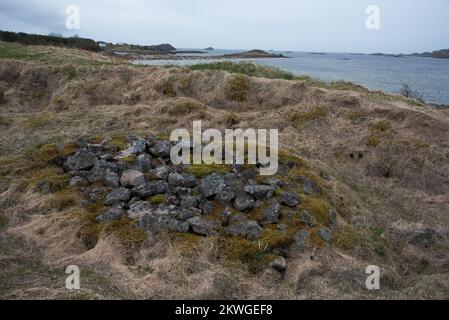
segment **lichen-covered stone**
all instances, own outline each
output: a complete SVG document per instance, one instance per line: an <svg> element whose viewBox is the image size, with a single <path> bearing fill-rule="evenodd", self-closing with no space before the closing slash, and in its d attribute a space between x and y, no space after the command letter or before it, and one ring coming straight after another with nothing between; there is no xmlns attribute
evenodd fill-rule
<svg viewBox="0 0 449 320"><path fill-rule="evenodd" d="M64 168L69 171L79 171L89 169L94 166L97 160L97 158L94 153L91 152L85 149L80 149L82 150L78 151L75 155L68 157L64 164Z"/></svg>
<svg viewBox="0 0 449 320"><path fill-rule="evenodd" d="M131 197L131 191L123 187L121 187L114 190L106 196L105 204L109 206L119 203L129 201Z"/></svg>
<svg viewBox="0 0 449 320"><path fill-rule="evenodd" d="M289 191L285 191L281 192L280 199L280 203L287 206L291 207L295 207L299 205L301 201L301 199L298 193L294 191L288 190Z"/></svg>

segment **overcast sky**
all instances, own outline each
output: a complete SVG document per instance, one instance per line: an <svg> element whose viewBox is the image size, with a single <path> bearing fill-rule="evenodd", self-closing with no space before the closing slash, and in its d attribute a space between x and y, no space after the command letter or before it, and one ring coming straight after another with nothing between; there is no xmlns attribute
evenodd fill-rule
<svg viewBox="0 0 449 320"><path fill-rule="evenodd" d="M449 48L449 0L146 0L0 0L0 29L5 30L44 34L59 33L67 36L76 34L98 40L144 44L170 43L179 48L202 48L210 46L217 48L242 49L252 48L286 50L340 52L373 52L406 53L428 51L445 48ZM80 29L75 31L67 30L66 25L65 7L72 4L80 6ZM367 18L366 9L368 5L377 5L380 9L380 30L368 30L364 24Z"/></svg>

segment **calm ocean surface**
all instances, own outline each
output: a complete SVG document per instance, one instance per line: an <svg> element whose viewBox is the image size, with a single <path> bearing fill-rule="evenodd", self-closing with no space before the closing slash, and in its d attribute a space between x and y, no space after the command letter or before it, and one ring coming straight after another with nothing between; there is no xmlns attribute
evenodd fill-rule
<svg viewBox="0 0 449 320"><path fill-rule="evenodd" d="M387 92L398 93L403 85L407 84L420 93L425 101L431 103L449 105L449 59L443 59L412 57L401 57L379 56L339 53L316 54L297 52L271 52L276 53L281 53L291 58L267 59L244 59L248 61L262 65L275 67L286 70L298 75L308 75L327 82L341 80L345 80L360 84L371 89L379 89ZM208 63L218 61L214 60L188 59L190 60L144 60L134 61L138 64L161 65L190 65L198 63ZM206 53L197 55L207 56L241 52L236 50L214 50Z"/></svg>

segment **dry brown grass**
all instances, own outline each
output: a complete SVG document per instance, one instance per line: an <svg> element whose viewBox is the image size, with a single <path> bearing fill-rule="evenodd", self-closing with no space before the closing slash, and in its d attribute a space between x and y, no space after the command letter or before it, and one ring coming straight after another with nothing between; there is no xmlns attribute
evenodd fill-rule
<svg viewBox="0 0 449 320"><path fill-rule="evenodd" d="M2 213L1 243L14 243L0 261L0 290L2 298L207 298L293 299L312 298L449 298L448 247L440 247L424 250L409 245L408 240L415 231L429 226L448 238L449 213L449 113L384 94L376 94L363 90L347 91L347 84L340 83L334 89L314 87L301 81L273 80L231 75L225 72L207 72L173 68L138 67L113 65L77 65L76 72L69 66L11 61L0 61L0 80L9 96L0 113L2 133L0 137L0 206ZM332 206L339 214L339 228L335 229L335 240L333 246L293 251L288 259L288 268L284 278L266 270L256 273L239 259L227 259L219 239L207 239L185 235L163 235L145 240L137 249L131 250L122 242L130 224L125 221L115 227L124 233L99 232L89 247L82 235L86 221L79 218L82 213L77 206L76 194L67 191L65 178L49 167L55 154L52 145L85 137L113 137L112 144L125 148L127 133L165 135L175 128L190 128L194 119L203 119L203 127L225 128L231 126L280 129L280 144L305 158L297 164L295 173L310 174L325 186L324 201L321 197L305 199L302 207L312 212L321 223L326 223L325 209ZM84 287L78 296L71 296L63 289L64 265L79 264L84 274ZM381 266L385 278L381 292L371 293L364 290L365 266L375 263ZM35 179L47 179L56 194L38 195L30 185ZM267 238L280 243L291 241L291 236L278 238L275 232ZM35 168L31 159L50 163ZM197 175L204 175L211 168L197 168ZM63 152L71 153L76 150L69 148ZM71 60L76 53L69 51Z"/></svg>

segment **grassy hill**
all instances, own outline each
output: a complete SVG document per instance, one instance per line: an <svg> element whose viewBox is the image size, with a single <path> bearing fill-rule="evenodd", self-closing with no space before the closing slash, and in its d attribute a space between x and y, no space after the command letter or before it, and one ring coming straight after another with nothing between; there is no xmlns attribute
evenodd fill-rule
<svg viewBox="0 0 449 320"><path fill-rule="evenodd" d="M188 68L133 66L125 61L92 52L57 47L29 46L0 42L0 252L0 298L192 298L300 299L307 298L449 298L449 247L448 243L449 207L449 111L436 109L417 101L368 89L346 82L326 84L308 77L297 77L279 70L246 64L219 63ZM69 178L58 161L76 152L82 143L100 144L103 140L119 149L126 149L130 135L163 139L175 128L191 128L192 121L202 119L204 128L279 128L282 168L278 178L289 183L301 183L291 177L305 176L320 187L320 192L310 195L298 188L303 200L298 210L306 210L319 221L316 227L329 226L333 240L325 243L312 235L301 249L293 246L289 231L298 221L282 220L288 232L265 226L263 237L254 242L217 236L205 237L190 233L143 234L128 220L100 223L92 220L103 208L103 204L83 206L86 190L68 185ZM70 294L64 289L65 267L70 264L79 265L82 271L82 290ZM366 266L375 264L382 270L381 291L371 292L364 287ZM286 257L287 267L283 274L269 268L265 248L269 248L269 255ZM200 178L213 171L227 172L228 168L190 168ZM100 183L89 185L89 195L103 194L105 186ZM331 227L324 217L330 207L336 212L336 224ZM135 165L136 158L126 158L129 165ZM50 188L42 193L42 181ZM153 198L152 203L159 203L161 198ZM247 214L257 216L257 210Z"/></svg>

